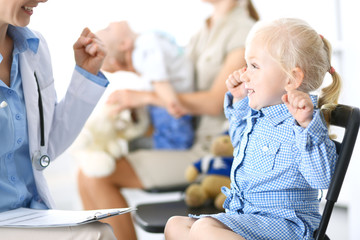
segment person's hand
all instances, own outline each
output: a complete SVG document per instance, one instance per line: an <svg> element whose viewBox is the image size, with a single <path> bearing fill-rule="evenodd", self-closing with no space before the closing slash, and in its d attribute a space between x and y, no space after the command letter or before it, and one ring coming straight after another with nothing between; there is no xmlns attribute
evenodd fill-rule
<svg viewBox="0 0 360 240"><path fill-rule="evenodd" d="M246 67L245 67L241 69L233 72L233 73L229 75L228 79L226 81L226 86L227 88L233 96L234 97L234 101L238 101L242 99L247 96L247 90L245 89L245 85L242 80L241 77L246 70Z"/></svg>
<svg viewBox="0 0 360 240"><path fill-rule="evenodd" d="M287 89L287 93L282 96L282 100L288 108L290 113L291 113L297 122L301 127L306 128L311 121L312 121L313 115L314 106L309 95L309 94L296 90L292 90L288 91Z"/></svg>
<svg viewBox="0 0 360 240"><path fill-rule="evenodd" d="M75 61L78 66L95 75L97 75L102 65L104 59L106 55L106 51L104 46L99 38L87 28L85 28L78 39L73 46L75 58Z"/></svg>
<svg viewBox="0 0 360 240"><path fill-rule="evenodd" d="M179 118L187 114L187 110L186 109L183 105L178 102L174 102L167 105L166 108L169 114L173 116L175 118Z"/></svg>
<svg viewBox="0 0 360 240"><path fill-rule="evenodd" d="M114 110L113 108L114 113L117 113L125 109L129 109L137 107L143 106L143 95L139 92L133 90L125 89L119 89L121 90L116 90L109 95L107 102L109 104L115 105Z"/></svg>

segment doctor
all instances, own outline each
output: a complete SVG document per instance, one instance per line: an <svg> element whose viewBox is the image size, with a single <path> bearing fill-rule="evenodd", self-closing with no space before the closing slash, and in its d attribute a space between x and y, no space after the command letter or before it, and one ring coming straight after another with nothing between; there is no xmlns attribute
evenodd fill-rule
<svg viewBox="0 0 360 240"><path fill-rule="evenodd" d="M40 34L27 28L30 18L38 4L48 0L0 0L0 147L0 212L22 207L42 209L53 208L53 203L42 171L73 142L95 105L109 83L99 70L106 54L103 46L96 36L86 28L73 46L76 64L72 79L65 97L61 101L57 102L48 48L44 39ZM64 239L115 239L112 230L108 225L98 222L76 227L33 229L0 228L1 239L24 239L29 236L35 239Z"/></svg>

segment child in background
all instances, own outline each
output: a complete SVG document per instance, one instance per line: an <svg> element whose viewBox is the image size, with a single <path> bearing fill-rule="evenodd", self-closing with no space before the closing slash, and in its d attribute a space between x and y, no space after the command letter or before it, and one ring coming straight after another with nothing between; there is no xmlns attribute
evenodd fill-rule
<svg viewBox="0 0 360 240"><path fill-rule="evenodd" d="M185 109L181 104L177 97L176 92L192 92L194 89L192 64L186 58L181 48L175 44L175 42L163 33L150 32L139 34L134 33L126 21L110 23L107 28L100 30L97 34L104 42L107 48L109 54L105 59L104 64L102 69L107 72L128 71L138 74L143 81L155 91L163 103L164 108L152 106L148 106L154 130L153 137L153 147L156 149L186 149L192 146L194 135L192 125L192 117L185 115Z"/></svg>
<svg viewBox="0 0 360 240"><path fill-rule="evenodd" d="M335 145L329 138L327 126L331 110L336 106L340 90L340 77L331 65L331 45L325 38L318 34L304 21L297 19L280 19L269 23L259 24L250 31L247 40L245 58L248 68L237 71L230 75L225 84L229 91L225 97L225 113L230 123L230 134L234 148L234 160L231 171L231 189L222 189L227 198L224 204L226 212L217 214L185 217L174 217L169 220L165 229L166 239L247 239L312 239L320 221L318 189L327 189L334 171L337 156ZM324 88L318 101L316 96L308 94L321 87L326 72L331 73L333 81L328 87Z"/></svg>

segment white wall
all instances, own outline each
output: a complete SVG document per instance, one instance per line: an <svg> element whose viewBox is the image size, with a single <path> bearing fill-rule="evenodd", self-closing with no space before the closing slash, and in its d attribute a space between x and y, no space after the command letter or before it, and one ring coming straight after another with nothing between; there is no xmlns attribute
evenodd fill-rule
<svg viewBox="0 0 360 240"><path fill-rule="evenodd" d="M360 96L359 92L360 88L360 70L359 66L360 60L360 32L357 25L360 21L360 16L358 11L360 8L360 4L358 1L346 0L341 1L342 24L344 47L344 63L343 61L344 71L343 75L344 81L344 86L342 98L345 103L355 106L360 107ZM345 182L349 187L349 240L356 240L360 239L360 230L359 226L360 220L360 161L360 137L358 137L354 151L352 161L349 166L349 173Z"/></svg>

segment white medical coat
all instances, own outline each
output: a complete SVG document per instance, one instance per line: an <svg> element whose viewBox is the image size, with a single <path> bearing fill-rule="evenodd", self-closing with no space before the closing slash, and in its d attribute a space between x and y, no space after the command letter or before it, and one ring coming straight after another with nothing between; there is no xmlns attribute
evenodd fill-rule
<svg viewBox="0 0 360 240"><path fill-rule="evenodd" d="M40 40L38 50L36 54L29 49L19 55L20 70L22 78L23 87L27 116L30 157L40 150L40 141L41 137L40 130L40 120L38 100L38 91L34 73L36 73L40 88L43 106L45 133L45 151L52 161L67 149L75 139L101 96L106 88L101 86L86 78L77 71L74 71L72 78L65 96L60 102L57 102L56 92L54 86L54 81L49 51L45 39L38 33L36 33ZM33 171L38 193L49 208L55 207L52 199L45 179L42 171L38 171L33 166Z"/></svg>

